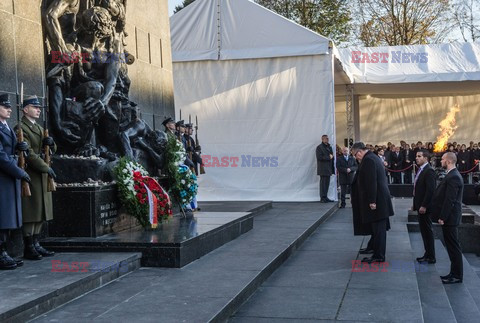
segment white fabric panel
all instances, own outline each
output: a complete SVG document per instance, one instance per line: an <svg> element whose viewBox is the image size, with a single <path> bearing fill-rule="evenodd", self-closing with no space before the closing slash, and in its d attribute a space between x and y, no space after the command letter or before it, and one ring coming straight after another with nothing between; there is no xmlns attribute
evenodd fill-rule
<svg viewBox="0 0 480 323"><path fill-rule="evenodd" d="M172 57L174 62L218 59L219 46L220 47L220 60L294 56L323 54L328 53L329 40L249 0L197 0L170 18L172 49ZM220 42L218 42L218 30L220 30Z"/></svg>
<svg viewBox="0 0 480 323"><path fill-rule="evenodd" d="M444 118L451 107L455 104L460 105L460 112L456 114L456 123L458 127L455 133L449 141L468 144L471 140L480 142L480 128L477 123L480 118L480 110L478 106L480 99L480 95L471 95L467 96L456 96L392 99L374 98L360 99L360 135L362 142L374 144L385 144L389 141L398 145L401 139L409 143L420 141L425 142L434 142L439 134L439 128L438 123ZM336 102L337 130L339 136L346 134L346 123L339 118L345 118L345 102ZM343 142L343 137L338 137L338 143Z"/></svg>
<svg viewBox="0 0 480 323"><path fill-rule="evenodd" d="M217 59L218 53L218 35L217 20L218 16L217 11L217 0L197 0L192 3L174 15L170 19L171 39L172 57L173 61L204 60L213 60Z"/></svg>
<svg viewBox="0 0 480 323"><path fill-rule="evenodd" d="M338 49L339 57L347 74L353 76L355 83L400 83L433 82L480 80L480 43L448 43L446 44L438 44L380 47L352 48ZM375 52L379 59L382 52L388 54L385 58L386 63L382 63L380 59L376 62L353 62L357 59L352 56L353 52L360 52L360 60L365 52L370 59Z"/></svg>
<svg viewBox="0 0 480 323"><path fill-rule="evenodd" d="M321 134L326 133L335 141L332 65L332 55L318 55L297 57L245 60L185 62L173 64L176 108L177 114L181 108L183 117L199 115L199 137L203 155L219 158L238 158L237 167L206 167L206 174L199 177L199 200L263 200L286 201L319 201L319 178L316 174L315 148L320 142ZM268 166L257 167L242 165L242 156L267 158L278 157L278 166L268 161ZM330 190L331 199L335 197L335 189ZM336 181L332 176L332 187Z"/></svg>

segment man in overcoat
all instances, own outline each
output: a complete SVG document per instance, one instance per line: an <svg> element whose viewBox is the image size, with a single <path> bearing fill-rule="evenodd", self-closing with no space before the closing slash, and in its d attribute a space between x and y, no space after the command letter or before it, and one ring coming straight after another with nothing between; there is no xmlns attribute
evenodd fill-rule
<svg viewBox="0 0 480 323"><path fill-rule="evenodd" d="M373 255L368 258L364 258L362 261L370 263L375 262L384 262L386 250L386 232L389 228L389 217L394 215L393 206L392 204L386 176L384 171L384 167L380 159L372 152L367 149L364 143L359 142L352 145L352 150L353 156L361 161L357 171L356 185L358 188L357 197L358 201L355 205L358 209L361 219L362 224L370 226L373 238Z"/></svg>
<svg viewBox="0 0 480 323"><path fill-rule="evenodd" d="M7 94L0 94L0 270L11 269L15 269L24 262L14 260L7 252L7 248L6 244L9 236L9 230L21 228L22 222L21 195L21 180L30 181L29 175L22 169L17 166L16 150L23 151L29 150L26 142L17 143L17 138L15 133L8 125L6 121L11 115L12 107Z"/></svg>
<svg viewBox="0 0 480 323"><path fill-rule="evenodd" d="M54 152L55 148L55 143L51 137L44 137L44 130L37 122L40 117L42 107L37 97L33 96L25 99L23 103L23 116L21 122L21 128L23 131L24 137L30 147L26 162L28 166L26 170L31 179L31 197L22 197L24 249L24 258L31 260L39 260L43 257L53 256L54 252L47 250L40 245L39 240L44 222L53 219L52 200L52 193L47 191L47 187L48 175L54 179L56 177L54 172L42 157L46 146Z"/></svg>
<svg viewBox="0 0 480 323"><path fill-rule="evenodd" d="M346 193L351 191L351 185L353 181L354 176L357 169L357 163L355 159L349 153L349 148L345 146L342 150L342 155L338 157L336 162L338 173L339 182L341 189L341 203L340 208L344 208L346 204L345 200L346 198Z"/></svg>
<svg viewBox="0 0 480 323"><path fill-rule="evenodd" d="M328 198L328 192L330 181L331 176L334 172L334 157L332 148L329 143L329 139L327 135L322 135L322 143L317 146L316 149L317 169L317 173L320 177L320 202L325 203L334 202Z"/></svg>

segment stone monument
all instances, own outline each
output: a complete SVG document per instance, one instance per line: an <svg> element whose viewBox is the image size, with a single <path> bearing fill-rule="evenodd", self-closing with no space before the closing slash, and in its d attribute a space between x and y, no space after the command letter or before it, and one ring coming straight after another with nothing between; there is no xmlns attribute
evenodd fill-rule
<svg viewBox="0 0 480 323"><path fill-rule="evenodd" d="M127 0L1 0L0 5L0 90L15 95L18 91L20 83L24 83L26 95L35 94L44 99L48 108L49 129L58 146L58 152L52 159L59 186L54 194L54 222L49 225L55 235L81 235L94 236L129 227L129 223L118 223L120 218L129 219L120 212L111 171L119 157L124 156L137 160L147 168L152 175L157 175L162 165L162 155L165 135L156 129L165 117L174 115L173 82L167 0L152 0L130 1L127 5ZM67 223L81 223L82 229L66 228ZM12 127L18 120L12 119Z"/></svg>

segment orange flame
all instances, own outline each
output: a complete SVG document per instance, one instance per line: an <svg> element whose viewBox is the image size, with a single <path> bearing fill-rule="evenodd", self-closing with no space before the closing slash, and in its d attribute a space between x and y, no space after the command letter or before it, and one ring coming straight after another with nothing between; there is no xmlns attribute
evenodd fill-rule
<svg viewBox="0 0 480 323"><path fill-rule="evenodd" d="M437 138L437 140L434 146L434 152L442 152L446 150L446 146L450 137L454 134L457 127L455 119L455 114L460 111L460 107L456 103L450 110L445 118L439 123L440 129L440 134Z"/></svg>

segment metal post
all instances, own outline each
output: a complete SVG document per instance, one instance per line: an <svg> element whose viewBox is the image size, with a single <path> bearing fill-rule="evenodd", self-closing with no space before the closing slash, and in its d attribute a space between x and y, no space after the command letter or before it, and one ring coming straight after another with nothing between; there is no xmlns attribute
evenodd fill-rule
<svg viewBox="0 0 480 323"><path fill-rule="evenodd" d="M347 137L347 144L348 148L351 148L351 146L355 138L354 137L354 114L353 116L354 96L353 85L346 85L346 105Z"/></svg>

